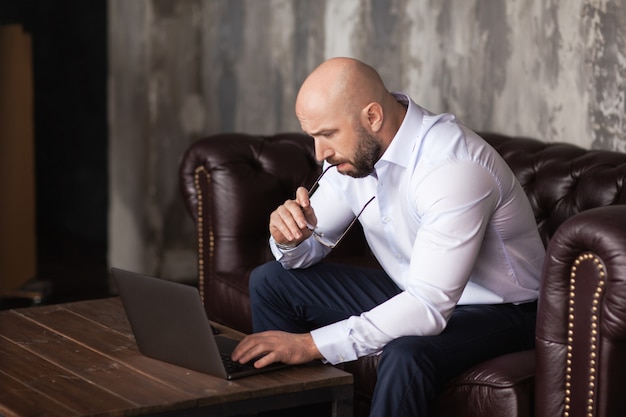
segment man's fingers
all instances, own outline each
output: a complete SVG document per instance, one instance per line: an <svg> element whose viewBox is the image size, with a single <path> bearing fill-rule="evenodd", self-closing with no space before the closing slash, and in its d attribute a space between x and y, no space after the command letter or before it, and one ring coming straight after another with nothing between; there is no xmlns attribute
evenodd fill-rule
<svg viewBox="0 0 626 417"><path fill-rule="evenodd" d="M308 205L304 208L301 204L303 201L308 204L308 197L305 189L301 187L298 191L297 196L298 200L287 200L270 215L270 232L276 241L282 243L298 243L308 236L308 224L316 221L313 213L313 209Z"/></svg>
<svg viewBox="0 0 626 417"><path fill-rule="evenodd" d="M236 346L231 355L233 360L238 361L244 363L248 361L254 357L251 351L258 348L258 344L255 340L255 334L246 337Z"/></svg>
<svg viewBox="0 0 626 417"><path fill-rule="evenodd" d="M304 227L310 230L314 229L317 222L313 208L311 207L308 192L304 187L299 187L296 193L296 199L301 208L303 214L304 220Z"/></svg>
<svg viewBox="0 0 626 417"><path fill-rule="evenodd" d="M296 191L296 197L295 199L299 205L303 208L309 207L310 205L309 197L308 192L305 187L299 187Z"/></svg>
<svg viewBox="0 0 626 417"><path fill-rule="evenodd" d="M243 363L253 360L256 367L262 367L274 362L281 362L291 364L305 363L314 359L320 359L321 355L315 346L310 334L292 334L276 331L269 331L250 335L243 339L235 349L232 355L233 360Z"/></svg>
<svg viewBox="0 0 626 417"><path fill-rule="evenodd" d="M300 205L298 201L294 200L290 200L285 203L283 207L288 211L288 213L284 213L292 219L298 230L306 228L306 222L302 206Z"/></svg>
<svg viewBox="0 0 626 417"><path fill-rule="evenodd" d="M285 240L290 242L298 239L299 229L294 220L290 217L285 215L285 213L281 213L283 207L281 206L270 215L270 232L277 242L281 242ZM280 235L285 238L282 240Z"/></svg>
<svg viewBox="0 0 626 417"><path fill-rule="evenodd" d="M257 368L261 368L271 364L275 362L284 362L279 359L276 359L276 355L272 353L267 353L269 354L264 355L254 362L254 367Z"/></svg>

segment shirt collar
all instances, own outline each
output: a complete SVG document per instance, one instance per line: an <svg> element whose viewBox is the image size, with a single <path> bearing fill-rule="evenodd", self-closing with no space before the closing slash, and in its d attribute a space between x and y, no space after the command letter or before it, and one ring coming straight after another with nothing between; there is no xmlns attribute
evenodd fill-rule
<svg viewBox="0 0 626 417"><path fill-rule="evenodd" d="M374 167L379 168L385 163L391 163L396 164L405 168L408 166L415 149L418 144L419 135L425 110L416 104L407 94L401 93L392 93L398 102L408 106L406 114L400 127L389 146Z"/></svg>

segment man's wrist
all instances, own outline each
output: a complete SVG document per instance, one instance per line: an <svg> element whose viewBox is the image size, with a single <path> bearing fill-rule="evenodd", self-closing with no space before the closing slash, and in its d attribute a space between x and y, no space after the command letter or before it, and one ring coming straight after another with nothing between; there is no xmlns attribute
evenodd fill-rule
<svg viewBox="0 0 626 417"><path fill-rule="evenodd" d="M324 357L319 350L316 345L311 333L305 334L305 336L307 341L306 346L307 346L308 356L313 360L324 360Z"/></svg>

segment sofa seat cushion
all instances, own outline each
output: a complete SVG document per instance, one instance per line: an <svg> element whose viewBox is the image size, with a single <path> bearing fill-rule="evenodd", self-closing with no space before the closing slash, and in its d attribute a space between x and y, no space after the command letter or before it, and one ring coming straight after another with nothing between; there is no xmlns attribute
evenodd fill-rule
<svg viewBox="0 0 626 417"><path fill-rule="evenodd" d="M467 370L447 384L444 391L436 398L434 406L436 411L433 415L442 416L469 417L526 417L533 416L534 390L535 350L528 350L508 354L486 361ZM376 382L376 369L379 356L367 356L353 362L346 363L339 366L344 370L354 375L355 409L367 407L370 403ZM463 414L459 414L459 404L463 404ZM367 415L368 410L363 410L359 415Z"/></svg>
<svg viewBox="0 0 626 417"><path fill-rule="evenodd" d="M526 417L534 415L534 394L535 350L529 350L508 354L491 359L469 369L452 380L446 387L445 391L438 396L435 406L437 410L436 415L445 416L458 416L459 404L464 404L464 417L489 417L493 416Z"/></svg>

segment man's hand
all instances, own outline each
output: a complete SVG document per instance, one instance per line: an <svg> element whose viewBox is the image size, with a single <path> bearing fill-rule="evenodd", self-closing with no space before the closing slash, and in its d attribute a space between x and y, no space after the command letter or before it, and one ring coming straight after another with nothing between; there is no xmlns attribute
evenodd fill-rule
<svg viewBox="0 0 626 417"><path fill-rule="evenodd" d="M301 364L309 362L316 359L322 359L323 357L317 348L310 333L296 334L279 331L267 331L265 332L252 334L243 339L235 349L232 354L232 359L241 363L245 363L258 357L263 356L254 363L255 368L261 368L274 362L281 362L287 364Z"/></svg>
<svg viewBox="0 0 626 417"><path fill-rule="evenodd" d="M317 221L313 210L310 204L307 190L303 187L298 187L295 200L287 200L270 215L269 229L272 236L277 243L285 245L291 245L296 246L312 234L306 224L315 225Z"/></svg>

